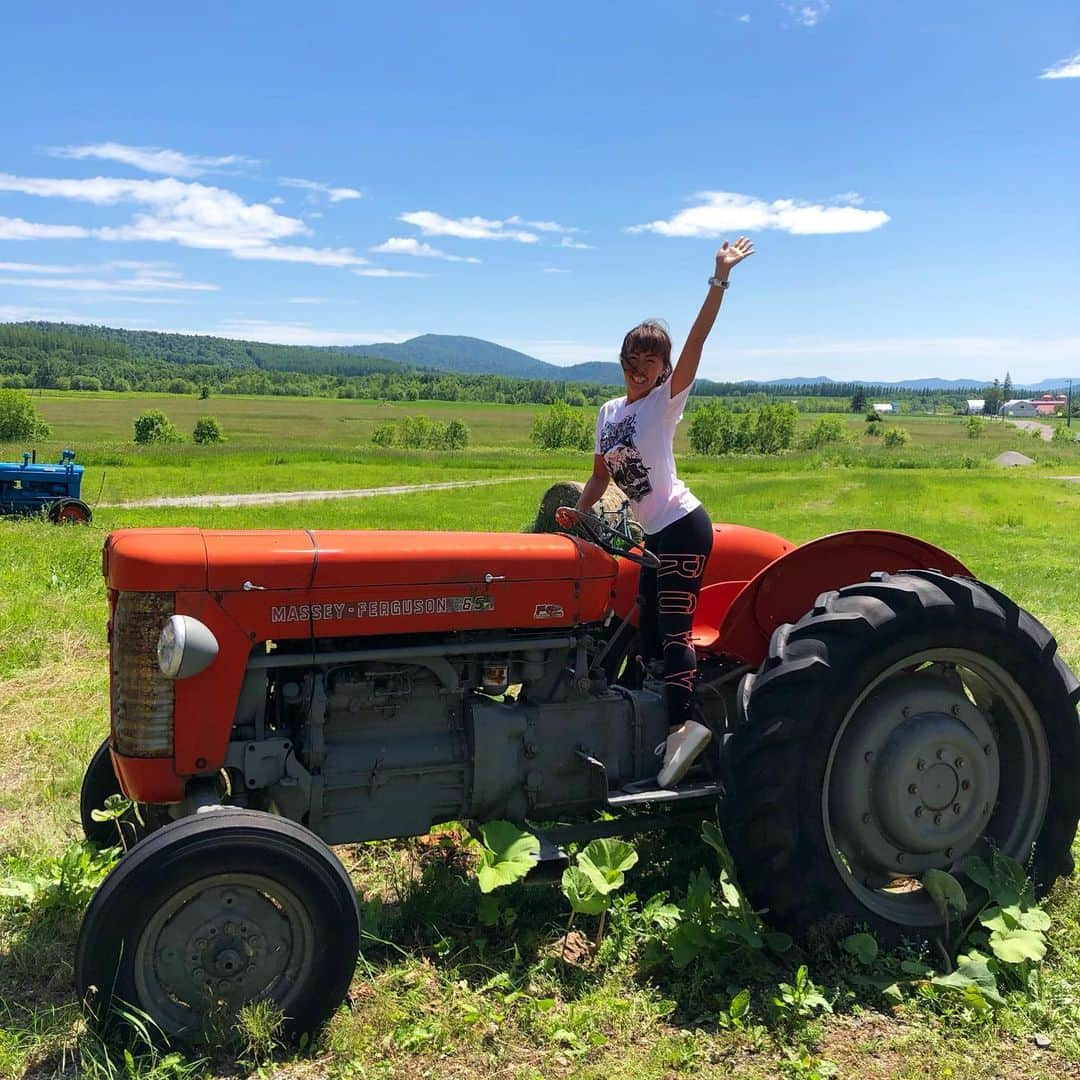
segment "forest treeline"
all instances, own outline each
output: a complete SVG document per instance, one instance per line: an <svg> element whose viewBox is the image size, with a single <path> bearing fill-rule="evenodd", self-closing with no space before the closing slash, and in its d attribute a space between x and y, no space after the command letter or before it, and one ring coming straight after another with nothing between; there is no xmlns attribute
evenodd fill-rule
<svg viewBox="0 0 1080 1080"><path fill-rule="evenodd" d="M285 395L396 400L440 400L547 405L559 399L573 405L597 405L620 393L621 387L600 384L439 371L375 357L349 355L334 349L270 344L198 335L175 334L56 323L0 324L0 387L183 393ZM746 400L747 405L780 398L797 398L802 409L846 411L845 401L861 396L876 400L905 400L918 412L961 403L968 391L914 390L897 386L831 382L783 385L748 382L720 382L698 379L694 395Z"/></svg>

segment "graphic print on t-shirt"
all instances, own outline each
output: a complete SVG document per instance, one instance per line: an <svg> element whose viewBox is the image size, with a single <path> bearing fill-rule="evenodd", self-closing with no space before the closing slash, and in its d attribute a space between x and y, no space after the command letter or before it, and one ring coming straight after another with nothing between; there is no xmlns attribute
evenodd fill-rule
<svg viewBox="0 0 1080 1080"><path fill-rule="evenodd" d="M631 415L616 423L606 422L600 435L600 450L614 482L630 499L640 500L652 493L652 487L644 461L634 441L637 416Z"/></svg>

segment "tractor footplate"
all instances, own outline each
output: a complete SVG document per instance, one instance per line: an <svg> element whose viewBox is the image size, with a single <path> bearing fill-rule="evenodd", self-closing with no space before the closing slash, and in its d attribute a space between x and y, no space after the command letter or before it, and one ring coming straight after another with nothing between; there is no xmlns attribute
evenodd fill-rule
<svg viewBox="0 0 1080 1080"><path fill-rule="evenodd" d="M654 779L629 784L613 792L608 799L608 805L615 808L625 808L644 804L659 803L667 803L699 798L721 796L724 792L723 785L712 780L702 780L683 783L674 789L666 789L657 787Z"/></svg>

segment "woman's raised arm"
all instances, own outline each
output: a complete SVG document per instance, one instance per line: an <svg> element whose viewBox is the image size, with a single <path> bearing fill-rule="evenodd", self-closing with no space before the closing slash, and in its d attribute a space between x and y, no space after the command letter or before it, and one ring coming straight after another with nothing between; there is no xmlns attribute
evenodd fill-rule
<svg viewBox="0 0 1080 1080"><path fill-rule="evenodd" d="M741 261L754 253L753 243L745 237L739 237L732 245L725 241L717 253L715 275L710 281L710 287L699 313L691 329L670 380L670 394L673 398L689 387L695 379L700 362L703 346L713 326L721 304L731 269Z"/></svg>

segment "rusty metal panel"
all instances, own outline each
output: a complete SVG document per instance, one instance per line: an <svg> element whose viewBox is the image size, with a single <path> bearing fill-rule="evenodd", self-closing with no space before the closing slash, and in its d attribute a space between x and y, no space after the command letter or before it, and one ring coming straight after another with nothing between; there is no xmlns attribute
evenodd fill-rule
<svg viewBox="0 0 1080 1080"><path fill-rule="evenodd" d="M171 757L173 753L174 684L161 673L157 660L157 642L162 628L175 609L175 593L120 592L113 615L110 657L111 715L114 746L119 754L134 757Z"/></svg>

